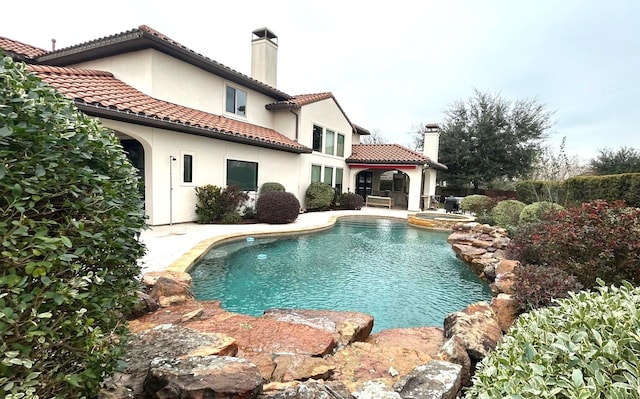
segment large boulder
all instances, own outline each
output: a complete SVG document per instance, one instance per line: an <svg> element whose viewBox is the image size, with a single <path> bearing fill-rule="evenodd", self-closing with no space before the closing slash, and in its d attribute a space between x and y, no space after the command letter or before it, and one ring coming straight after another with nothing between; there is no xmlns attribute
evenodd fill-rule
<svg viewBox="0 0 640 399"><path fill-rule="evenodd" d="M166 277L159 277L151 289L149 295L158 302L161 307L168 307L177 304L182 304L194 300L194 296L189 285L171 279Z"/></svg>
<svg viewBox="0 0 640 399"><path fill-rule="evenodd" d="M232 357L206 356L202 357L192 357L180 360L173 358L156 358L151 362L147 379L144 387L147 397L172 399L189 398L209 398L244 399L254 398L260 393L263 382L257 367L251 363L243 359Z"/></svg>
<svg viewBox="0 0 640 399"><path fill-rule="evenodd" d="M327 331L333 334L337 342L341 345L346 345L352 342L366 340L370 333L373 327L374 320L372 316L367 314L356 312L324 310L277 309L270 309L265 311L263 317L280 321L298 324L302 324Z"/></svg>
<svg viewBox="0 0 640 399"><path fill-rule="evenodd" d="M165 270L163 271L148 272L143 275L141 280L144 285L148 288L152 288L160 278L167 278L191 288L192 283L192 279L191 275L185 272Z"/></svg>
<svg viewBox="0 0 640 399"><path fill-rule="evenodd" d="M432 357L436 357L444 343L444 329L436 327L417 327L413 328L405 328L387 329L373 335L366 341L380 347L402 347L422 352L427 354Z"/></svg>
<svg viewBox="0 0 640 399"><path fill-rule="evenodd" d="M263 392L257 397L260 399L325 399L329 398L336 399L352 399L353 397L344 384L338 381L309 380L304 382L297 381L288 383L271 383L263 385Z"/></svg>
<svg viewBox="0 0 640 399"><path fill-rule="evenodd" d="M445 342L440 351L437 358L443 360L460 365L461 367L461 384L464 386L469 386L471 382L472 363L468 353L461 339L457 336L453 336Z"/></svg>
<svg viewBox="0 0 640 399"><path fill-rule="evenodd" d="M329 361L323 358L300 355L295 355L286 354L282 355L278 355L274 360L276 366L273 372L270 381L285 382L298 380L303 381L311 379L329 379L333 373L335 366L331 365Z"/></svg>
<svg viewBox="0 0 640 399"><path fill-rule="evenodd" d="M487 356L496 346L502 335L502 331L496 319L495 314L487 302L479 302L468 306L461 311L449 314L445 317L444 326L445 336L449 338L456 336L461 340L467 351L471 359L478 361Z"/></svg>
<svg viewBox="0 0 640 399"><path fill-rule="evenodd" d="M516 320L519 314L519 306L517 300L510 295L501 293L492 299L491 303L491 307L495 314L498 324L503 332L506 333Z"/></svg>
<svg viewBox="0 0 640 399"><path fill-rule="evenodd" d="M401 376L410 372L417 366L424 364L432 360L431 356L425 352L408 348L404 345L400 346L379 345L374 343L364 342L355 342L348 346L339 349L334 355L329 358L330 363L335 367L333 379L341 381L353 392L361 389L363 384L368 381L376 381L390 388Z"/></svg>
<svg viewBox="0 0 640 399"><path fill-rule="evenodd" d="M439 399L455 399L460 391L461 385L461 366L450 362L436 360L417 367L409 374L405 376L394 385L394 389L399 393L402 398Z"/></svg>

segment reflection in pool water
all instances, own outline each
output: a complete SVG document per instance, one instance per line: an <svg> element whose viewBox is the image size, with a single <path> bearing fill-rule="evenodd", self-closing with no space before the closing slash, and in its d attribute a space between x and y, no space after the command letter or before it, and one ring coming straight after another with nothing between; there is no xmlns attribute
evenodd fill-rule
<svg viewBox="0 0 640 399"><path fill-rule="evenodd" d="M446 240L449 233L414 228L399 220L350 218L339 220L333 228L321 232L278 238L260 238L238 241L218 246L209 251L191 270L194 292L199 300L221 300L223 307L229 311L257 316L268 308L325 309L362 312L374 316L374 331L396 327L441 326L445 315L461 309L470 303L491 298L490 289L455 256Z"/></svg>

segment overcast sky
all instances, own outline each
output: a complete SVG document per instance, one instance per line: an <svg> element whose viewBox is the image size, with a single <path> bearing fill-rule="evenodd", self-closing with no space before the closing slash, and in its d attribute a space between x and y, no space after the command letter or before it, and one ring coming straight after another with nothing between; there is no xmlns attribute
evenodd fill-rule
<svg viewBox="0 0 640 399"><path fill-rule="evenodd" d="M373 1L326 0L319 2L291 1L130 1L113 0L106 2L59 0L55 1L3 2L0 35L48 49L55 37L58 49L101 37L148 25L191 49L242 73L250 75L251 31L266 26L278 36L278 88L290 95L331 91L353 123L378 132L390 142L409 145L409 133L418 124L442 121L445 111L454 101L469 98L475 89L498 94L508 100L535 98L554 113L555 124L549 144L557 149L562 136L566 136L568 153L586 160L596 156L600 148L640 147L640 0L552 0L518 1L509 0Z"/></svg>

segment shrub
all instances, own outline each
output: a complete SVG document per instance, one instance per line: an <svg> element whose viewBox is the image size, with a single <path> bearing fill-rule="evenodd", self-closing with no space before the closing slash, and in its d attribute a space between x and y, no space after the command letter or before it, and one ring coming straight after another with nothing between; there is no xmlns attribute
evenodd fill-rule
<svg viewBox="0 0 640 399"><path fill-rule="evenodd" d="M542 220L545 215L551 212L557 212L563 210L564 208L558 204L550 202L544 201L540 201L525 206L520 214L519 219L520 224L537 222Z"/></svg>
<svg viewBox="0 0 640 399"><path fill-rule="evenodd" d="M362 196L358 194L354 193L346 193L341 200L341 202L347 209L354 210L360 210L364 204L364 200Z"/></svg>
<svg viewBox="0 0 640 399"><path fill-rule="evenodd" d="M228 212L222 215L221 220L220 218L220 223L225 224L237 224L241 222L242 221L242 217L238 211L231 211L233 212Z"/></svg>
<svg viewBox="0 0 640 399"><path fill-rule="evenodd" d="M195 188L197 198L196 209L196 214L198 217L198 222L204 224L221 222L225 214L237 212L241 205L250 198L248 194L240 189L236 186L229 186L224 189L214 185L207 185Z"/></svg>
<svg viewBox="0 0 640 399"><path fill-rule="evenodd" d="M333 188L329 185L324 183L319 182L315 182L310 184L306 191L305 198L305 205L307 209L314 210L324 210L329 209L334 197L335 192Z"/></svg>
<svg viewBox="0 0 640 399"><path fill-rule="evenodd" d="M519 229L513 237L510 244L510 251L512 256L524 263L554 266L576 276L582 285L588 288L594 286L598 277L609 283L617 283L623 280L630 281L635 284L640 284L640 209L625 206L623 202L608 203L602 200L589 203L584 203L581 207L569 208L551 216L546 220L538 224Z"/></svg>
<svg viewBox="0 0 640 399"><path fill-rule="evenodd" d="M272 224L283 224L290 223L296 220L300 211L300 204L297 198L291 193L276 191L271 191L259 197L256 203L256 208L258 220L261 222Z"/></svg>
<svg viewBox="0 0 640 399"><path fill-rule="evenodd" d="M137 240L144 223L143 204L138 192L138 181L135 170L128 161L115 135L105 130L98 121L79 112L70 101L26 71L25 66L6 57L0 65L0 186L0 240L2 244L0 274L0 398L96 397L99 383L112 372L122 351L119 345L126 335L125 317L133 308L140 270L137 261L144 253L144 246Z"/></svg>
<svg viewBox="0 0 640 399"><path fill-rule="evenodd" d="M276 191L285 192L286 190L284 186L280 183L276 182L265 182L261 187L259 193L261 195L266 193L270 191Z"/></svg>
<svg viewBox="0 0 640 399"><path fill-rule="evenodd" d="M570 293L568 298L557 300L555 306L539 309L520 316L493 352L480 362L470 388L465 393L466 399L515 398L601 398L617 399L637 397L640 390L640 346L638 334L640 330L640 288L634 288L627 283L620 287L599 287L597 292Z"/></svg>
<svg viewBox="0 0 640 399"><path fill-rule="evenodd" d="M530 265L517 267L514 273L514 283L513 288L515 292L514 296L518 303L521 310L526 311L550 305L552 299L566 297L568 293L580 290L582 287L575 277L560 269L553 267Z"/></svg>
<svg viewBox="0 0 640 399"><path fill-rule="evenodd" d="M495 207L491 211L491 216L496 224L504 227L508 227L517 226L519 221L520 214L525 206L525 204L517 200L504 200L497 203Z"/></svg>
<svg viewBox="0 0 640 399"><path fill-rule="evenodd" d="M481 215L489 212L495 205L495 201L485 195L481 195L476 194L467 196L462 199L460 204L461 210L471 212L477 215Z"/></svg>

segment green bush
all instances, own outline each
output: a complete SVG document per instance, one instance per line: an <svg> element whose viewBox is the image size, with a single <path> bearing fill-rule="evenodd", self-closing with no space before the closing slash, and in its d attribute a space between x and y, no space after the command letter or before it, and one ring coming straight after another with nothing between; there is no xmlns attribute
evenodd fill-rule
<svg viewBox="0 0 640 399"><path fill-rule="evenodd" d="M243 218L242 217L238 211L231 211L233 212L228 212L222 215L220 222L222 224L237 224L241 222Z"/></svg>
<svg viewBox="0 0 640 399"><path fill-rule="evenodd" d="M553 266L562 269L578 278L581 284L586 288L593 287L598 277L608 283L618 283L624 279L640 285L640 208L627 207L623 202L608 203L604 201L594 201L575 208L569 208L550 216L540 223L519 228L512 237L509 248L511 256L523 263Z"/></svg>
<svg viewBox="0 0 640 399"><path fill-rule="evenodd" d="M137 261L144 253L144 246L138 240L144 221L143 204L138 192L138 179L115 135L105 130L99 122L80 113L71 102L7 57L0 64L0 211L0 234L2 264L0 268L0 398L67 398L96 397L100 382L113 371L121 352L120 343L124 342L126 331L125 317L133 308L140 270Z"/></svg>
<svg viewBox="0 0 640 399"><path fill-rule="evenodd" d="M364 204L364 200L362 196L358 194L354 193L346 193L341 200L345 207L350 210L360 210Z"/></svg>
<svg viewBox="0 0 640 399"><path fill-rule="evenodd" d="M270 191L258 198L256 205L257 217L260 222L272 224L284 224L294 222L298 217L300 210L300 204L297 198L292 193L276 191Z"/></svg>
<svg viewBox="0 0 640 399"><path fill-rule="evenodd" d="M521 315L493 352L480 362L470 388L465 393L466 399L521 398L604 398L611 399L638 398L640 393L640 290L626 283L620 287L599 287L597 292L570 293L568 298L557 300L556 305Z"/></svg>
<svg viewBox="0 0 640 399"><path fill-rule="evenodd" d="M305 198L305 205L308 210L326 210L330 207L335 195L335 191L330 185L323 183L319 182L315 182L310 184L306 191Z"/></svg>
<svg viewBox="0 0 640 399"><path fill-rule="evenodd" d="M496 204L494 200L489 197L485 195L474 194L465 197L461 200L460 205L461 210L471 212L480 215L488 213Z"/></svg>
<svg viewBox="0 0 640 399"><path fill-rule="evenodd" d="M520 214L525 206L525 204L517 200L504 200L497 203L495 207L491 211L491 217L497 225L505 227L512 227L518 225Z"/></svg>
<svg viewBox="0 0 640 399"><path fill-rule="evenodd" d="M544 201L535 202L524 207L520 214L519 219L520 224L528 223L532 223L541 221L545 215L551 212L557 212L563 210L564 208L558 204L550 202Z"/></svg>
<svg viewBox="0 0 640 399"><path fill-rule="evenodd" d="M579 290L583 287L577 280L575 276L569 274L563 270L554 267L531 265L524 265L516 268L514 272L513 287L515 292L514 297L518 303L519 307L522 311L527 311L550 305L553 299L563 298L567 296L569 292L574 292Z"/></svg>
<svg viewBox="0 0 640 399"><path fill-rule="evenodd" d="M228 214L238 213L239 209L249 198L248 194L240 189L236 186L229 186L224 189L214 185L204 185L206 186L196 187L195 190L197 199L196 206L196 214L198 217L198 222L203 224L216 223L224 223L223 218ZM232 220L227 217L226 222Z"/></svg>
<svg viewBox="0 0 640 399"><path fill-rule="evenodd" d="M276 182L265 182L260 188L259 194L261 195L266 193L270 191L276 191L285 192L286 190L284 186L280 183Z"/></svg>

